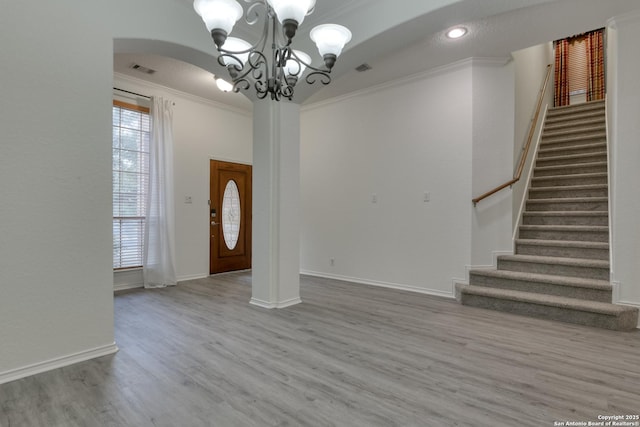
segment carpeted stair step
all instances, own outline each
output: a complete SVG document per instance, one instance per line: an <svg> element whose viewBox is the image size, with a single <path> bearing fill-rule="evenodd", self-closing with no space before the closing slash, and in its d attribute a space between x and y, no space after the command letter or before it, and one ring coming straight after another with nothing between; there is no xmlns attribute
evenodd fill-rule
<svg viewBox="0 0 640 427"><path fill-rule="evenodd" d="M461 304L540 318L615 330L628 331L633 330L637 327L638 317L638 309L634 307L550 295L546 295L510 290L489 288L469 285L461 289Z"/></svg>
<svg viewBox="0 0 640 427"><path fill-rule="evenodd" d="M551 187L569 185L579 185L608 184L607 172L600 172L598 173L589 173L565 175L553 175L533 177L531 180L531 188L540 187Z"/></svg>
<svg viewBox="0 0 640 427"><path fill-rule="evenodd" d="M581 114L580 116L572 120L557 120L554 122L547 122L544 127L543 132L548 132L560 130L572 129L578 127L584 127L601 126L606 125L605 117L601 114L585 115Z"/></svg>
<svg viewBox="0 0 640 427"><path fill-rule="evenodd" d="M606 143L602 142L591 142L591 143L566 147L555 147L538 150L538 160L555 157L578 154L588 154L606 152Z"/></svg>
<svg viewBox="0 0 640 427"><path fill-rule="evenodd" d="M581 225L608 226L608 211L527 211L523 213L523 225Z"/></svg>
<svg viewBox="0 0 640 427"><path fill-rule="evenodd" d="M562 136L558 137L542 136L540 147L542 149L557 147L569 147L571 146L602 142L606 141L606 132L597 132L579 136Z"/></svg>
<svg viewBox="0 0 640 427"><path fill-rule="evenodd" d="M602 161L600 162L587 163L572 165L537 166L534 170L533 175L534 177L549 176L555 176L579 174L603 173L607 172L607 161Z"/></svg>
<svg viewBox="0 0 640 427"><path fill-rule="evenodd" d="M526 211L608 211L608 197L585 197L583 198L560 198L538 199L528 199L526 203Z"/></svg>
<svg viewBox="0 0 640 427"><path fill-rule="evenodd" d="M519 238L524 239L554 240L567 241L579 241L602 242L608 242L609 238L608 227L604 226L576 226L554 225L521 225L519 231Z"/></svg>
<svg viewBox="0 0 640 427"><path fill-rule="evenodd" d="M599 134L606 133L606 126L607 125L603 124L593 126L555 130L547 131L546 128L542 135L542 141L553 140L563 138L568 138L590 136L594 134Z"/></svg>
<svg viewBox="0 0 640 427"><path fill-rule="evenodd" d="M559 165L573 165L598 162L607 162L607 151L599 151L601 152L587 153L581 153L566 155L558 155L558 156L538 158L536 162L536 167L541 167Z"/></svg>
<svg viewBox="0 0 640 427"><path fill-rule="evenodd" d="M593 113L604 115L605 111L605 106L604 101L591 101L593 102L551 108L547 113L547 117L550 119L560 118L566 120L576 115L585 115Z"/></svg>
<svg viewBox="0 0 640 427"><path fill-rule="evenodd" d="M546 256L559 257L588 259L609 260L609 244L605 242L566 241L551 240L517 239L515 242L516 254Z"/></svg>
<svg viewBox="0 0 640 427"><path fill-rule="evenodd" d="M593 185L578 185L568 186L546 187L535 187L529 189L529 199L542 199L565 198L601 197L608 197L608 186L605 184L595 184Z"/></svg>
<svg viewBox="0 0 640 427"><path fill-rule="evenodd" d="M511 271L527 273L571 277L601 280L605 281L609 280L610 272L608 260L593 260L542 256L517 254L515 255L506 255L498 257L498 262L497 266L498 270Z"/></svg>
<svg viewBox="0 0 640 427"><path fill-rule="evenodd" d="M470 270L469 285L489 288L510 290L576 298L592 301L611 302L612 294L612 287L609 282L600 280L549 275L513 271L493 270Z"/></svg>
<svg viewBox="0 0 640 427"><path fill-rule="evenodd" d="M545 122L545 128L548 126L554 126L558 125L571 124L587 120L592 120L601 122L605 122L604 108L592 110L579 112L571 114L559 115L547 115L547 118Z"/></svg>

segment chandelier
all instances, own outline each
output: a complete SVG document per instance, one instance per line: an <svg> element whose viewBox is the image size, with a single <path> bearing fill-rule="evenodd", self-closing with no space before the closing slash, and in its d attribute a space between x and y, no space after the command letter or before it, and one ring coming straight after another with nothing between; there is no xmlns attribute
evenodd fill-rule
<svg viewBox="0 0 640 427"><path fill-rule="evenodd" d="M331 82L330 73L345 44L351 40L351 32L343 26L332 24L318 25L311 30L310 37L315 43L324 62L324 68L312 67L310 56L301 51L292 49L291 44L298 28L302 23L305 17L313 12L316 0L243 0L249 4L246 12L236 0L194 0L194 9L200 15L211 35L219 53L218 63L227 69L233 83L233 91L247 90L254 86L258 98L262 99L270 95L272 100L278 101L282 98L292 99L295 85L307 69L305 80L309 85L319 81L325 86ZM248 25L255 25L262 19L263 25L262 34L256 43L252 44L239 38L229 37L233 27L243 15ZM270 52L265 50L270 41Z"/></svg>

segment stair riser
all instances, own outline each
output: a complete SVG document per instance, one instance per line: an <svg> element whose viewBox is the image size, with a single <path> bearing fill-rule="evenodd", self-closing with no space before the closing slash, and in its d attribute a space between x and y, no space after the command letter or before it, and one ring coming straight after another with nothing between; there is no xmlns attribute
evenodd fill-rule
<svg viewBox="0 0 640 427"><path fill-rule="evenodd" d="M608 329L615 330L634 330L637 326L637 313L626 312L619 316L608 315L550 306L545 306L526 302L506 300L483 296L462 293L461 297L461 301L464 305L477 307L512 313L533 317Z"/></svg>
<svg viewBox="0 0 640 427"><path fill-rule="evenodd" d="M576 156L545 158L539 158L536 162L536 167L558 166L563 165L577 165L586 163L601 162L607 162L607 156L606 152L604 153L599 153L586 155Z"/></svg>
<svg viewBox="0 0 640 427"><path fill-rule="evenodd" d="M607 185L607 176L601 176L586 177L576 176L574 177L569 175L558 178L551 177L542 179L535 179L531 181L531 188L544 187L568 186L575 185L593 185L591 184Z"/></svg>
<svg viewBox="0 0 640 427"><path fill-rule="evenodd" d="M529 190L529 199L533 200L542 199L569 198L598 197L608 197L608 190L605 188L588 188L584 189L560 189L538 190Z"/></svg>
<svg viewBox="0 0 640 427"><path fill-rule="evenodd" d="M557 176L562 176L579 174L600 173L607 173L607 167L606 162L602 164L594 165L590 164L570 166L547 169L535 168L533 175L534 177Z"/></svg>
<svg viewBox="0 0 640 427"><path fill-rule="evenodd" d="M529 211L543 212L554 211L608 211L608 203L605 201L597 201L563 202L538 202L535 200L529 200L526 204L526 210Z"/></svg>
<svg viewBox="0 0 640 427"><path fill-rule="evenodd" d="M572 106L568 108L554 109L550 109L547 114L547 120L553 119L554 120L560 119L565 120L571 117L584 117L588 115L598 114L602 116L605 112L605 108L604 104L600 104L596 105L592 104L584 104L580 105Z"/></svg>
<svg viewBox="0 0 640 427"><path fill-rule="evenodd" d="M572 128L568 130L564 130L546 131L542 134L542 139L565 138L589 137L595 134L606 132L605 126L595 126L597 127L581 128L583 127L576 128Z"/></svg>
<svg viewBox="0 0 640 427"><path fill-rule="evenodd" d="M573 130L579 128L590 127L588 128L606 126L606 122L602 117L598 116L590 117L582 117L576 118L569 120L563 120L555 121L550 123L546 122L543 132L554 132L566 130Z"/></svg>
<svg viewBox="0 0 640 427"><path fill-rule="evenodd" d="M602 133L596 134L586 137L575 138L559 137L542 137L540 149L557 148L563 148L590 144L595 143L599 143L606 142L606 135Z"/></svg>
<svg viewBox="0 0 640 427"><path fill-rule="evenodd" d="M581 248L571 247L546 246L540 245L516 244L516 254L526 255L547 256L570 258L602 260L609 260L609 253L608 249Z"/></svg>
<svg viewBox="0 0 640 427"><path fill-rule="evenodd" d="M596 216L587 216L583 215L569 216L565 215L559 216L545 216L527 215L526 212L523 218L523 225L571 225L594 226L608 226L608 215Z"/></svg>
<svg viewBox="0 0 640 427"><path fill-rule="evenodd" d="M520 229L519 238L524 239L544 240L565 241L579 241L602 242L609 242L608 232L588 231L561 231L549 230L551 231L543 230L526 230Z"/></svg>
<svg viewBox="0 0 640 427"><path fill-rule="evenodd" d="M580 145L569 147L559 147L552 149L539 150L538 155L538 160L545 159L551 157L570 155L589 154L594 154L604 152L606 152L606 145L601 143L593 143L586 145Z"/></svg>
<svg viewBox="0 0 640 427"><path fill-rule="evenodd" d="M586 288L573 287L553 284L554 283L542 283L533 281L509 279L505 278L489 277L481 275L476 275L472 272L470 276L470 285L487 287L499 289L505 289L542 294L561 296L603 302L611 302L611 291Z"/></svg>
<svg viewBox="0 0 640 427"><path fill-rule="evenodd" d="M497 268L500 270L520 272L552 275L602 280L609 280L609 269L607 268L553 264L546 264L531 262L523 262L515 260L499 260Z"/></svg>

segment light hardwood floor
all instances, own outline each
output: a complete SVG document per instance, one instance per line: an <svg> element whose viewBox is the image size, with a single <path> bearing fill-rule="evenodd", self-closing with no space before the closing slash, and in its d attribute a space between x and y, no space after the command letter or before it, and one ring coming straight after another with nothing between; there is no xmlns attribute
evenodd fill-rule
<svg viewBox="0 0 640 427"><path fill-rule="evenodd" d="M302 304L280 310L266 310L249 305L251 276L246 272L181 283L176 289L130 291L115 296L116 340L120 350L117 354L0 385L0 426L143 426L553 426L555 421L597 421L598 415L640 414L640 332L615 332L516 316L459 305L453 301L411 293L307 277L302 277Z"/></svg>

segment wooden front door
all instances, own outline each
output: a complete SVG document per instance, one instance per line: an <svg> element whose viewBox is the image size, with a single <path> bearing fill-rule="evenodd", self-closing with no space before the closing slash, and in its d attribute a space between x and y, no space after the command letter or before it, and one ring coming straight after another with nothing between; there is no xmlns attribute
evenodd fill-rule
<svg viewBox="0 0 640 427"><path fill-rule="evenodd" d="M251 268L252 192L252 167L247 165L211 160L210 165L210 198L211 202L209 214L210 228L210 274Z"/></svg>

